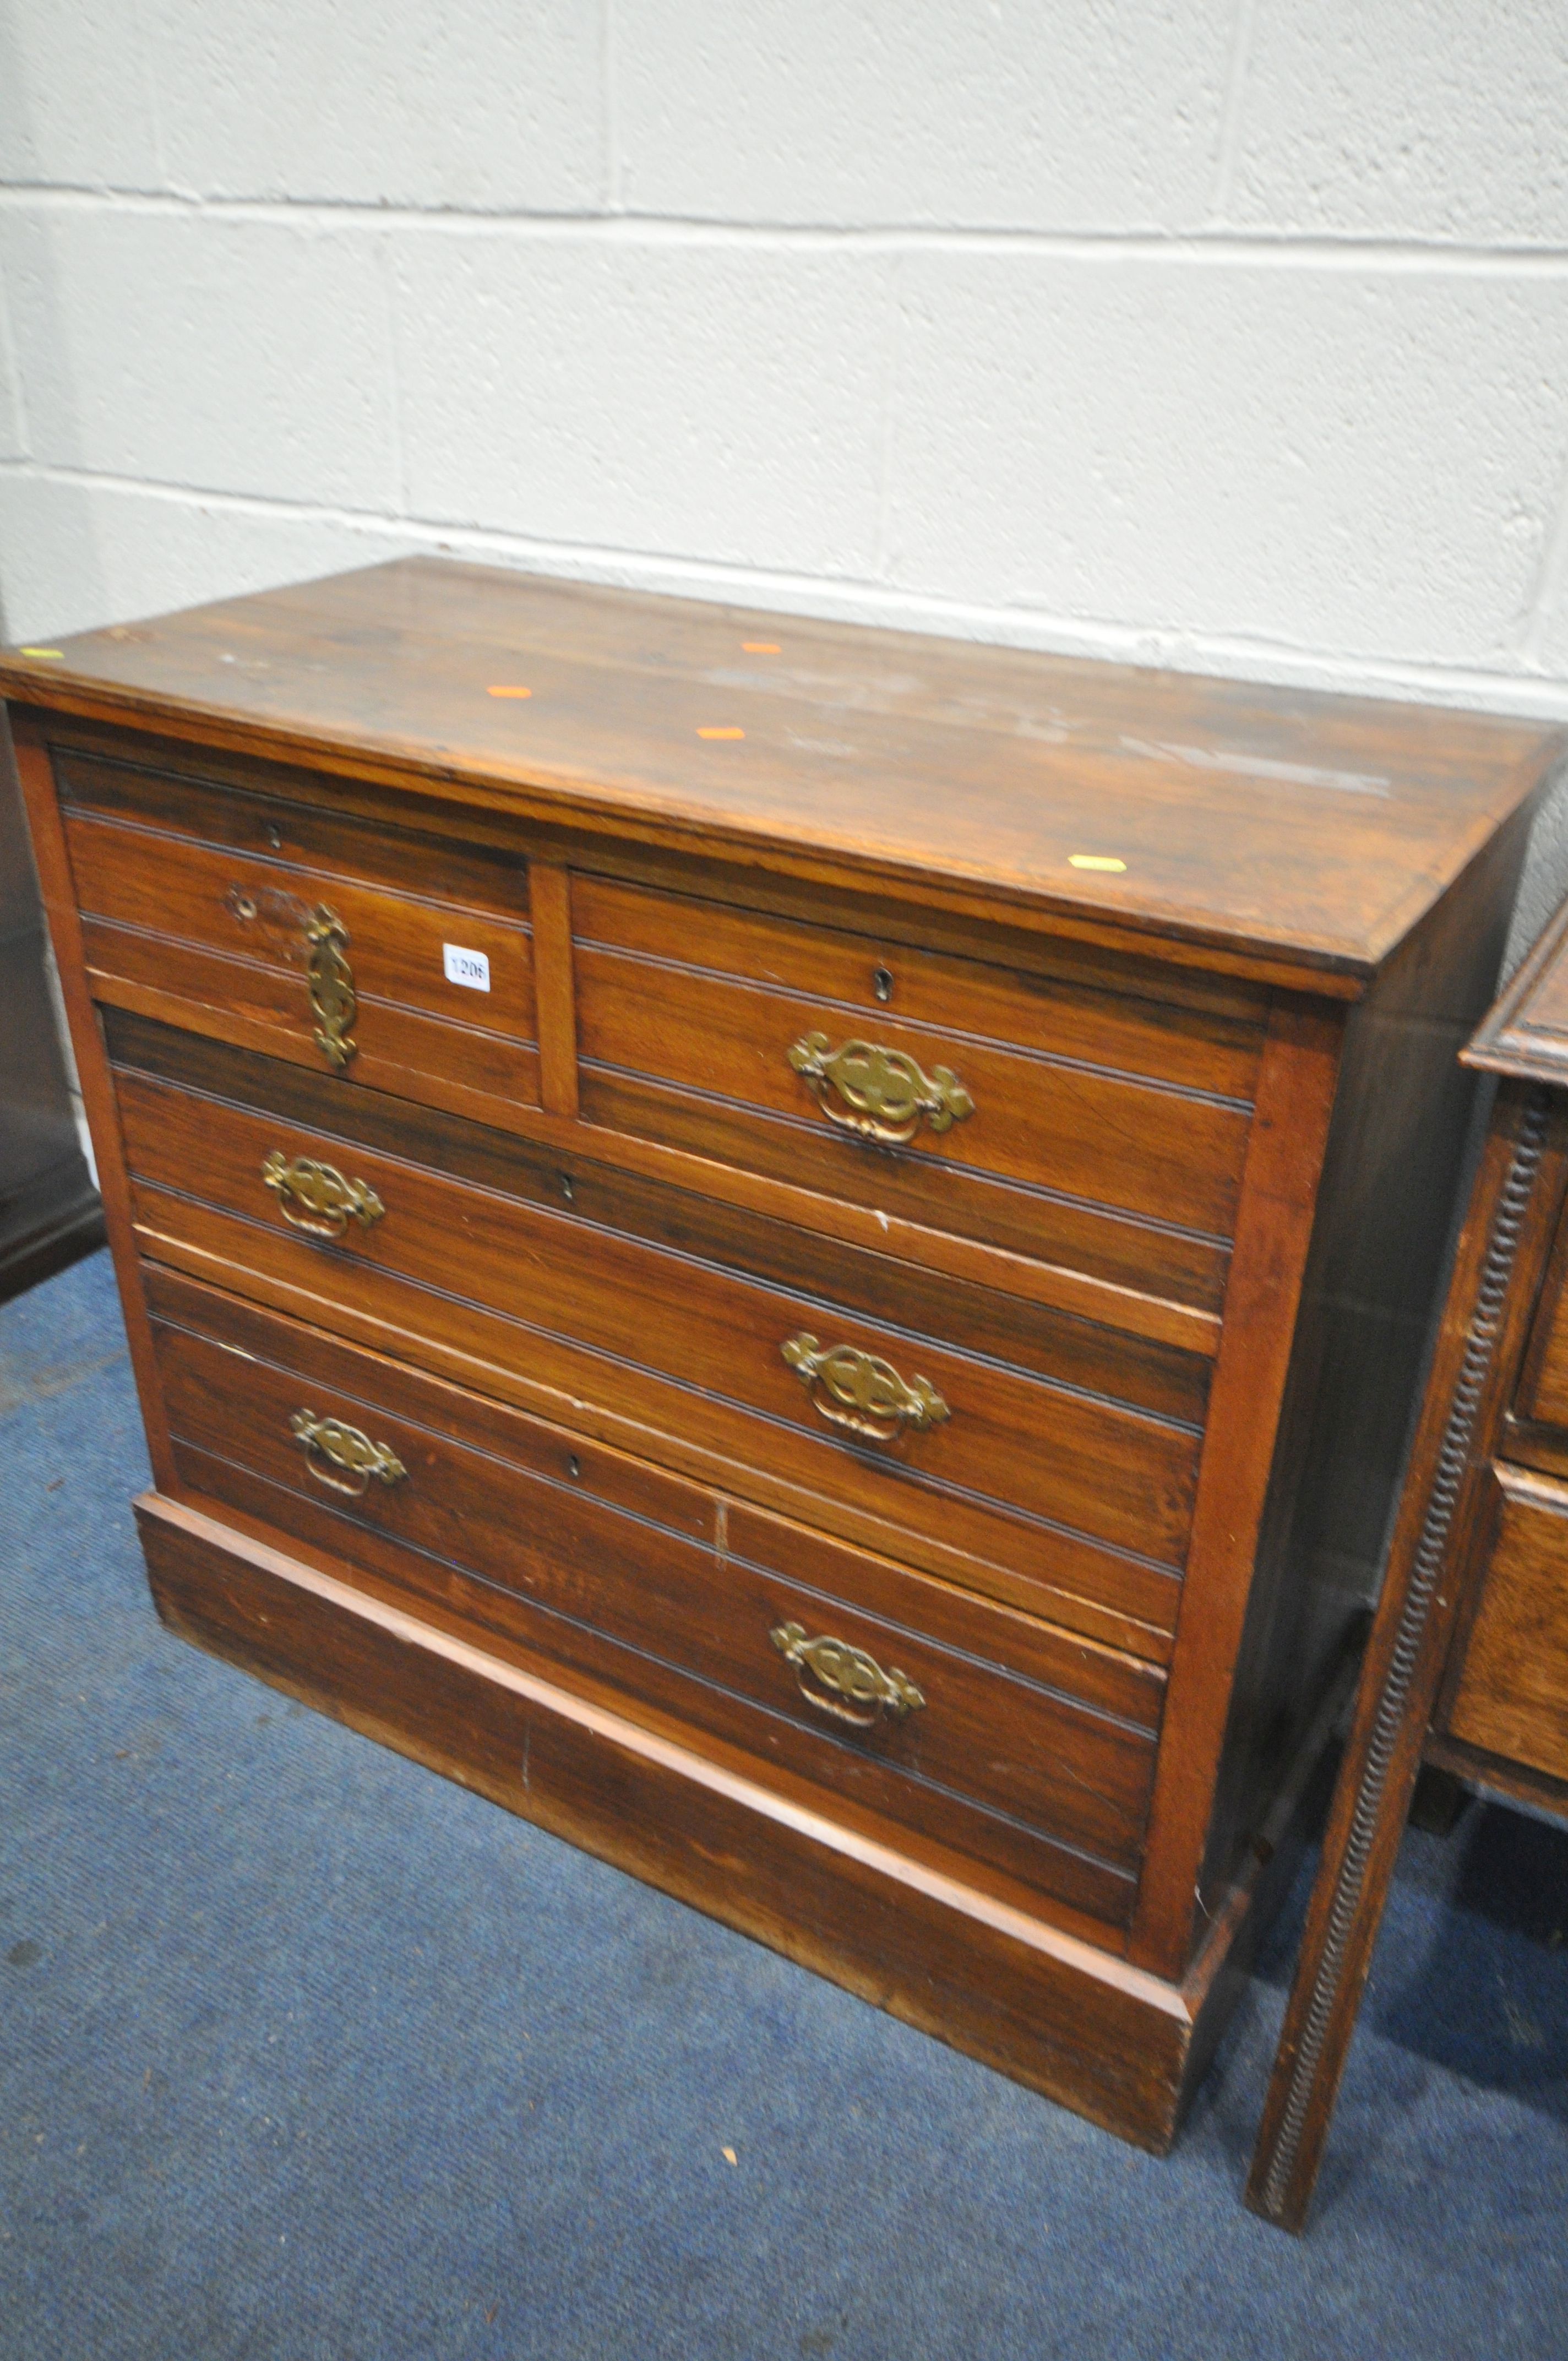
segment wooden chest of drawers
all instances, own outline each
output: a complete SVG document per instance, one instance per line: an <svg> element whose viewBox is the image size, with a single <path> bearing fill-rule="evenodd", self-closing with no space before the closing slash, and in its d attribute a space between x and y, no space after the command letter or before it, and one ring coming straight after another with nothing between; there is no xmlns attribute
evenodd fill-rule
<svg viewBox="0 0 1568 2361"><path fill-rule="evenodd" d="M682 1895L1146 2145L1163 2147L1212 2042L1343 1632L1369 1587L1398 1461L1469 1103L1453 1055L1489 994L1534 801L1560 746L1530 726L1135 674L411 561L7 657L1 670L78 1045L157 1480L137 1509L156 1599L175 1629Z"/></svg>
<svg viewBox="0 0 1568 2361"><path fill-rule="evenodd" d="M1423 1763L1449 1777L1568 1822L1568 904L1564 904L1466 1049L1465 1062L1499 1078L1454 1258L1248 2186L1246 2202L1265 2218L1297 2233L1304 2228L1417 1775Z"/></svg>
<svg viewBox="0 0 1568 2361"><path fill-rule="evenodd" d="M102 1210L78 1135L49 981L44 928L19 796L7 767L0 770L0 1004L5 1014L0 1027L0 1303L104 1244Z"/></svg>

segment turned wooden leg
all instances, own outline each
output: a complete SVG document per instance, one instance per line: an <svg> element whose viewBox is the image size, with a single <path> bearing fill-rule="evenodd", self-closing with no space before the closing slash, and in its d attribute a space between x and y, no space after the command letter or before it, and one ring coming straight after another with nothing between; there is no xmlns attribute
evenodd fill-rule
<svg viewBox="0 0 1568 2361"><path fill-rule="evenodd" d="M1548 1127L1548 1102L1535 1090L1508 1085L1499 1095L1455 1263L1366 1658L1245 2197L1255 2213L1293 2233L1304 2226L1443 1665L1508 1372L1527 1307L1508 1303L1508 1286L1526 1222L1541 1218L1532 1203Z"/></svg>

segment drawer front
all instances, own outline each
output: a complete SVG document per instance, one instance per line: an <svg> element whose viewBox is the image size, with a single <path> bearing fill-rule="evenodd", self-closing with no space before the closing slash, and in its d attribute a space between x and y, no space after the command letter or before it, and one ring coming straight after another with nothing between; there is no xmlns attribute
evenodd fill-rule
<svg viewBox="0 0 1568 2361"><path fill-rule="evenodd" d="M573 906L583 1111L591 1120L1210 1312L1221 1304L1262 1036L1256 1020L1150 1002L576 874Z"/></svg>
<svg viewBox="0 0 1568 2361"><path fill-rule="evenodd" d="M1568 1216L1561 1217L1522 1366L1514 1408L1515 1417L1529 1426L1556 1431L1560 1442L1568 1436Z"/></svg>
<svg viewBox="0 0 1568 2361"><path fill-rule="evenodd" d="M492 1122L540 1100L534 986L526 867L389 829L367 829L276 797L199 785L93 758L60 755L57 771L92 984L99 996L138 1005L349 1080L484 1111Z"/></svg>
<svg viewBox="0 0 1568 2361"><path fill-rule="evenodd" d="M1121 1660L605 1451L181 1279L156 1274L150 1283L161 1376L182 1479L195 1490L428 1597L567 1666L742 1745L856 1802L1113 1923L1126 1917L1146 1814L1161 1684ZM1069 1694L1069 1683L1097 1692L1092 1705Z"/></svg>
<svg viewBox="0 0 1568 2361"><path fill-rule="evenodd" d="M145 1249L162 1260L206 1255L231 1268L230 1284L265 1296L276 1283L307 1292L328 1325L370 1322L402 1334L422 1361L434 1342L554 1394L569 1425L592 1411L622 1422L640 1454L674 1465L722 1465L729 1487L768 1499L778 1482L842 1515L877 1519L896 1555L945 1572L944 1551L1009 1568L1025 1583L1058 1584L1164 1631L1171 1629L1195 1487L1201 1432L1194 1422L1102 1398L894 1323L587 1220L574 1202L525 1202L367 1149L350 1134L314 1130L123 1070L119 1101ZM320 1212L314 1195L323 1168L367 1209Z"/></svg>
<svg viewBox="0 0 1568 2361"><path fill-rule="evenodd" d="M1493 1538L1482 1579L1478 1608L1467 1637L1453 1694L1444 1719L1448 1732L1461 1741L1561 1781L1568 1781L1568 1487L1498 1466Z"/></svg>

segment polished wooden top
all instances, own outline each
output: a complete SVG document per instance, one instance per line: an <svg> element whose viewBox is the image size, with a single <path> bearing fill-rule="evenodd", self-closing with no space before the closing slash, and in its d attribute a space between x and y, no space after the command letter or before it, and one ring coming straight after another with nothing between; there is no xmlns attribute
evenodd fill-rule
<svg viewBox="0 0 1568 2361"><path fill-rule="evenodd" d="M1568 1085L1568 900L1564 901L1486 1015L1464 1055L1464 1062L1483 1070L1559 1085Z"/></svg>
<svg viewBox="0 0 1568 2361"><path fill-rule="evenodd" d="M1127 929L1250 955L1273 975L1306 970L1343 992L1374 972L1505 818L1535 794L1566 742L1555 726L1112 665L591 587L444 560L411 558L0 657L0 689L15 702L91 718L137 721L245 751L290 758L706 853L769 858L828 881L864 884L869 874L938 888L983 911L1119 937Z"/></svg>

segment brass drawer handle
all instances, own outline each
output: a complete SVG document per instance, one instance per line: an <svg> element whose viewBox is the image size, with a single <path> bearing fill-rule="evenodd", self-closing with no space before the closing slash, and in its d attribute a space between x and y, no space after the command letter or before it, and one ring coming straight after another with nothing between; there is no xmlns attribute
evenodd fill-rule
<svg viewBox="0 0 1568 2361"><path fill-rule="evenodd" d="M354 1498L363 1496L372 1477L389 1486L407 1477L407 1470L387 1444L374 1442L361 1431L332 1417L320 1418L311 1410L302 1408L291 1417L291 1430L304 1446L309 1471L324 1486ZM320 1463L323 1459L345 1472L345 1476L333 1475Z"/></svg>
<svg viewBox="0 0 1568 2361"><path fill-rule="evenodd" d="M817 1709L861 1730L872 1727L882 1713L896 1720L927 1704L923 1693L897 1668L884 1672L871 1656L828 1634L809 1639L803 1626L794 1621L773 1628L771 1642L795 1668L800 1694Z"/></svg>
<svg viewBox="0 0 1568 2361"><path fill-rule="evenodd" d="M823 1348L813 1335L804 1333L783 1343L781 1354L806 1389L815 1409L828 1421L868 1440L883 1444L896 1440L906 1426L922 1432L948 1419L949 1405L924 1377L905 1381L887 1361L847 1344Z"/></svg>
<svg viewBox="0 0 1568 2361"><path fill-rule="evenodd" d="M787 1053L789 1066L811 1087L828 1119L860 1137L883 1145L905 1145L914 1137L923 1115L934 1133L942 1133L974 1112L973 1099L949 1069L938 1065L928 1077L914 1059L898 1050L854 1038L833 1049L827 1035L814 1030L796 1042Z"/></svg>
<svg viewBox="0 0 1568 2361"><path fill-rule="evenodd" d="M375 1190L362 1180L345 1179L334 1166L304 1157L287 1158L281 1150L273 1150L260 1168L266 1186L276 1193L280 1213L288 1224L310 1236L333 1239L342 1237L351 1218L367 1229L384 1214L385 1207Z"/></svg>
<svg viewBox="0 0 1568 2361"><path fill-rule="evenodd" d="M304 921L311 1006L318 1021L314 1039L329 1063L339 1072L345 1071L358 1048L352 1036L358 1008L351 971L343 951L350 939L342 919L327 906L320 905Z"/></svg>

